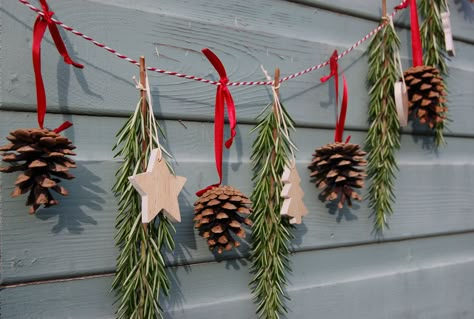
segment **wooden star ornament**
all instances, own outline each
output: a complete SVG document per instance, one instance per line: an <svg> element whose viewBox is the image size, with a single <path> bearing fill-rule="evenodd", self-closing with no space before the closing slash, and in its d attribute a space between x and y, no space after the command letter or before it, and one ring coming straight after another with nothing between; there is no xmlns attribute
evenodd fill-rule
<svg viewBox="0 0 474 319"><path fill-rule="evenodd" d="M173 222L180 222L181 219L178 200L178 196L182 189L186 181L185 177L172 175L165 161L161 159L161 153L159 149L152 149L146 172L129 177L129 180L142 197L142 223L148 223L162 211Z"/></svg>
<svg viewBox="0 0 474 319"><path fill-rule="evenodd" d="M308 215L308 211L303 201L304 193L300 185L301 179L297 171L296 166L294 162L293 162L286 166L281 179L284 185L281 193L281 197L284 198L283 204L281 210L281 216L290 216L290 224L302 224L302 216Z"/></svg>

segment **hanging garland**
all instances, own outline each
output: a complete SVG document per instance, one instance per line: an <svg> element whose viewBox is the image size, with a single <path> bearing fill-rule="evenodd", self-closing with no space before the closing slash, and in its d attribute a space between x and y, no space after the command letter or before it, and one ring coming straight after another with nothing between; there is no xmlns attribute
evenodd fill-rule
<svg viewBox="0 0 474 319"><path fill-rule="evenodd" d="M52 13L37 8L26 0L17 0L42 17L48 17L48 23L56 24L57 25L77 36L78 36L100 48L104 49L118 58L138 66L139 64L137 61L100 42L96 40L52 17ZM214 85L220 85L219 82L191 75L183 74L178 72L165 70L154 67L147 67L147 70L163 74ZM382 29L385 25L379 25L378 27L371 31L361 39L355 43L349 48L342 52L338 57L340 59L347 55ZM322 63L290 75L281 78L280 81L282 83L300 76L311 72L329 65L330 61L326 61ZM228 82L226 86L244 86L267 85L272 85L272 81L246 81L244 82ZM391 14L392 18L400 10L401 6L396 8ZM405 4L408 0L402 0L402 4Z"/></svg>
<svg viewBox="0 0 474 319"><path fill-rule="evenodd" d="M420 28L421 36L424 52L423 58L426 65L435 67L440 71L442 75L447 75L448 69L446 62L446 49L445 32L443 26L443 20L441 15L448 10L446 0L421 0L419 6L421 15L424 20ZM446 120L442 121L437 121L434 126L435 136L435 143L437 146L445 144L444 133ZM442 98L439 103L439 108L443 117L447 118L447 113L448 109L444 98Z"/></svg>
<svg viewBox="0 0 474 319"><path fill-rule="evenodd" d="M285 307L284 300L287 296L285 290L287 283L286 273L291 271L289 256L290 252L290 241L293 237L292 232L293 228L288 218L281 218L281 212L284 198L280 196L283 188L281 177L290 160L295 148L288 133L288 128L293 128L293 121L278 99L278 87L274 94L274 102L266 107L260 115L258 124L250 133L257 132L257 137L252 146L253 179L254 187L251 197L253 204L253 211L251 218L254 224L252 230L252 250L251 254L253 278L250 285L257 305L257 312L260 318L275 319L287 312ZM279 83L279 71L276 71L274 83Z"/></svg>
<svg viewBox="0 0 474 319"><path fill-rule="evenodd" d="M116 220L116 227L118 231L116 238L116 244L119 249L115 276L113 287L119 295L117 315L117 319L129 319L162 318L162 309L159 303L160 294L168 295L170 290L170 281L166 272L166 266L162 252L165 248L172 252L174 248L174 242L173 235L176 230L168 218L162 212L149 224L142 224L141 206L142 198L129 181L129 177L146 171L146 165L153 149L157 148L166 153L159 143L158 136L159 126L151 109L147 113L142 112L142 105L149 106L143 94L133 114L126 122L117 135L119 139L113 149L118 149L116 156L122 158L123 162L116 174L117 180L113 188L113 192L118 199L118 214Z"/></svg>
<svg viewBox="0 0 474 319"><path fill-rule="evenodd" d="M398 168L395 156L396 151L400 148L400 125L396 107L394 92L395 84L400 76L399 68L396 56L399 52L400 41L389 16L384 16L381 23L388 24L373 39L368 47L369 65L368 75L369 93L369 108L368 112L370 124L366 140L366 149L368 153L368 174L371 181L368 192L369 206L373 210L374 220L374 230L381 233L388 224L388 216L393 213L392 205L395 201L394 188L395 175Z"/></svg>

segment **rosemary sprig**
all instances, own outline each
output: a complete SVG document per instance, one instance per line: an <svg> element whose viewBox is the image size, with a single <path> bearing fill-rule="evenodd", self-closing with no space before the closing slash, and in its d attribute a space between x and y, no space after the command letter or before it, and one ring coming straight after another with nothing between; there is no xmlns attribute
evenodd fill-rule
<svg viewBox="0 0 474 319"><path fill-rule="evenodd" d="M162 318L162 309L159 304L159 298L161 291L167 296L170 290L170 281L166 272L166 265L161 251L166 247L170 250L174 250L174 242L173 235L175 231L174 226L163 214L159 214L154 223L150 223L146 226L141 223L141 197L128 180L129 176L140 173L144 170L142 163L147 162L152 149L161 147L158 141L158 134L159 126L152 112L147 112L146 118L140 113L141 99L135 111L118 133L118 140L113 150L118 149L116 156L124 159L116 175L117 180L113 188L113 192L118 199L118 214L116 220L117 233L116 238L116 243L120 251L117 260L117 267L113 287L119 295L117 317L119 319L129 319ZM145 139L147 147L146 152L142 152L142 143ZM163 152L167 154L163 148Z"/></svg>
<svg viewBox="0 0 474 319"><path fill-rule="evenodd" d="M394 187L395 174L398 169L394 153L400 148L400 127L394 97L394 86L399 78L399 70L395 54L399 51L400 41L392 24L385 19L381 22L388 25L375 35L368 48L369 60L368 83L370 88L369 93L369 117L370 125L366 141L366 149L368 153L368 173L371 183L369 190L369 205L373 211L374 221L374 231L383 232L384 228L388 226L388 216L393 214L393 204L395 200Z"/></svg>
<svg viewBox="0 0 474 319"><path fill-rule="evenodd" d="M254 189L251 197L253 204L253 211L251 218L253 222L252 233L252 269L254 277L250 284L257 307L257 312L260 318L271 319L277 319L282 314L287 312L283 299L288 297L285 291L287 283L286 273L291 271L289 256L290 252L290 241L293 237L292 231L293 227L287 218L281 218L280 211L283 200L280 196L282 188L281 176L294 148L295 148L289 137L288 128L293 128L293 122L280 103L279 113L272 112L272 105L267 106L259 117L259 123L251 132L257 131L258 135L252 146L253 177Z"/></svg>
<svg viewBox="0 0 474 319"><path fill-rule="evenodd" d="M446 61L446 51L443 26L442 25L441 12L446 11L446 0L421 0L419 6L419 10L423 20L420 28L421 36L424 52L423 60L426 65L433 66L440 70L441 74L446 75L448 74L448 69ZM435 135L435 145L440 146L445 144L445 141L443 133L446 125L446 120L439 123L436 123L434 127ZM446 105L440 105L444 107Z"/></svg>

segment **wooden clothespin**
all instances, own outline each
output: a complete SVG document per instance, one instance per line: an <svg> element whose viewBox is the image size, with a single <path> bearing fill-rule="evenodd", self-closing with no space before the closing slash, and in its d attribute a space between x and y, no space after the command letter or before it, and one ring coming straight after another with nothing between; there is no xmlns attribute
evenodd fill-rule
<svg viewBox="0 0 474 319"><path fill-rule="evenodd" d="M140 86L141 104L141 110L142 118L145 119L147 118L148 107L147 106L147 94L146 89L147 91L146 82L146 71L145 58L144 56L140 56L139 63L139 74L140 80L139 84L141 87ZM148 147L146 139L143 139L142 144L142 152L145 153ZM146 170L146 160L144 157L142 164L143 170Z"/></svg>

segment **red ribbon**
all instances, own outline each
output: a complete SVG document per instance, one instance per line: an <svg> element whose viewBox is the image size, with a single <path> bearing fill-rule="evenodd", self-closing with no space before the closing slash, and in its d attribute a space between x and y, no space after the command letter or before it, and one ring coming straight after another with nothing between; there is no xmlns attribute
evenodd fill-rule
<svg viewBox="0 0 474 319"><path fill-rule="evenodd" d="M61 56L64 58L64 62L78 68L83 68L84 66L73 61L70 57L60 35L58 28L51 18L54 14L54 12L50 11L46 0L40 0L44 15L38 15L35 22L33 30L33 37L32 54L36 85L38 122L41 129L44 125L44 119L46 111L46 96L41 70L41 43L47 27L48 27L56 47Z"/></svg>
<svg viewBox="0 0 474 319"><path fill-rule="evenodd" d="M208 190L221 185L222 181L222 162L224 134L224 119L225 105L227 105L227 111L229 120L231 137L224 143L228 150L231 146L236 133L235 129L236 125L236 114L235 105L231 94L227 86L229 81L227 77L226 71L222 63L216 55L212 51L205 47L202 51L216 70L220 77L219 84L217 87L215 109L214 134L214 146L216 167L219 177L219 183L211 185L202 190L198 191L195 195L201 196Z"/></svg>
<svg viewBox="0 0 474 319"><path fill-rule="evenodd" d="M339 116L336 120L335 138L335 142L342 142L344 130L347 111L348 99L348 91L346 78L342 74L343 84L343 97L341 107L341 111ZM335 88L336 98L336 105L338 105L339 99L339 87L338 64L338 53L336 49L330 59L330 74L322 78L319 80L323 83L327 81L332 77L334 77ZM350 141L350 136L346 139L346 143Z"/></svg>
<svg viewBox="0 0 474 319"><path fill-rule="evenodd" d="M412 53L413 65L414 67L423 65L423 54L421 38L420 33L418 16L416 0L407 0L401 5L394 8L397 10L404 9L410 6L411 35L412 45Z"/></svg>
<svg viewBox="0 0 474 319"><path fill-rule="evenodd" d="M64 123L57 128L53 130L55 133L59 133L67 129L73 125L71 122L67 121L64 122Z"/></svg>

